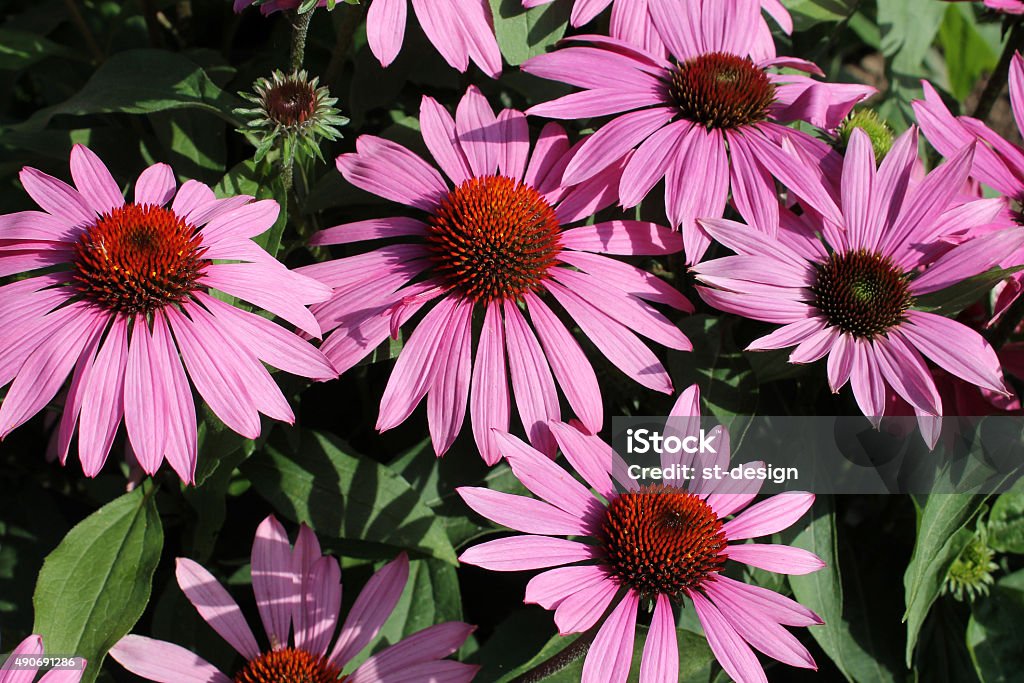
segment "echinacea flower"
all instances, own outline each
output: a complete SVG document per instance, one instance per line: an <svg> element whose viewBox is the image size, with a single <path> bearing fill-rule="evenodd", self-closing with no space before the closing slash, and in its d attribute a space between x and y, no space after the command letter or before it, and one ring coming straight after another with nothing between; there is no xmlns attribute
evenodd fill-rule
<svg viewBox="0 0 1024 683"><path fill-rule="evenodd" d="M444 681L448 683L469 683L479 667L445 659L460 647L475 627L459 622L447 622L423 629L375 653L352 671L345 671L348 664L376 638L405 590L410 566L404 553L374 574L354 602L339 631L342 591L340 566L334 557L323 555L315 534L303 524L293 549L282 525L271 515L258 527L252 549L252 582L258 610L268 640L265 647L260 645L235 601L214 576L196 562L181 557L176 562L177 583L199 614L246 662L233 676L228 676L196 654L176 644L136 635L126 635L110 650L110 655L133 674L157 683L271 683L395 683L401 681Z"/></svg>
<svg viewBox="0 0 1024 683"><path fill-rule="evenodd" d="M122 419L134 454L145 473L155 473L165 457L184 482L192 482L197 458L197 421L190 381L224 425L250 439L261 434L260 414L290 423L295 419L289 404L263 364L320 381L337 374L319 351L292 332L212 295L215 290L273 313L315 337L321 330L306 305L327 299L330 288L289 270L251 240L271 227L279 214L277 202L244 196L216 199L211 188L192 179L178 188L170 166L158 163L144 170L135 184L134 203L128 203L104 163L90 149L76 144L69 160L75 187L26 166L19 175L25 191L43 210L0 215L0 276L25 273L27 277L0 287L0 386L11 385L0 407L0 439L44 408L72 375L58 431L58 453L64 463L77 425L79 459L87 476L95 476L104 464Z"/></svg>
<svg viewBox="0 0 1024 683"><path fill-rule="evenodd" d="M794 601L765 588L740 582L723 574L735 562L782 574L808 574L825 566L817 556L796 547L740 542L773 534L793 525L810 507L815 496L802 492L782 493L752 505L760 483L744 482L739 490L731 480L700 479L691 486L643 484L626 476L626 464L606 443L567 424L553 423L551 428L564 455L593 492L550 459L508 434L497 435L499 447L518 479L536 498L471 487L457 489L464 501L479 514L522 534L483 543L464 551L459 561L496 571L546 570L529 581L524 599L553 611L561 635L584 632L596 625L611 607L589 650L583 668L582 683L623 683L630 669L639 608L653 604L653 615L640 666L640 683L664 683L678 680L679 657L673 608L689 603L694 608L713 652L727 673L738 683L767 681L752 647L793 667L816 668L812 656L784 626L808 626L822 623L817 615ZM695 385L681 395L669 417L699 417L699 393ZM697 471L713 464L728 470L729 451L724 431L715 456L709 454ZM661 467L681 466L684 454L661 454ZM620 492L614 484L616 480L627 490Z"/></svg>
<svg viewBox="0 0 1024 683"><path fill-rule="evenodd" d="M471 60L489 77L498 78L502 69L502 60L494 30L489 0L411 0L412 8L427 38L449 65L464 74ZM395 60L403 45L410 0L370 0L366 18L367 40L371 51L383 67L387 67ZM259 5L264 14L298 8L302 0L272 0ZM234 9L237 13L253 4L255 0L235 0ZM327 4L322 0L320 6Z"/></svg>
<svg viewBox="0 0 1024 683"><path fill-rule="evenodd" d="M706 302L723 311L784 326L748 345L748 351L796 347L788 359L793 363L810 363L828 355L827 371L830 388L837 393L849 380L861 411L876 424L884 413L887 386L914 407L931 444L936 436L924 424L943 413L940 397L922 354L944 370L980 388L1006 394L998 357L980 334L960 322L921 309L920 297L941 291L994 266L1007 253L1024 245L1024 229L982 230L1002 205L998 199L959 203L957 197L970 169L974 148L969 145L910 188L910 178L917 160L917 130L912 128L900 136L877 170L871 143L863 130L853 130L842 166L838 197L817 173L817 167L779 150L780 179L801 202L805 224L785 220L773 237L726 219L703 220L707 232L737 255L709 261L691 269L705 286L697 289ZM961 235L955 248L939 240L952 232Z"/></svg>
<svg viewBox="0 0 1024 683"><path fill-rule="evenodd" d="M690 350L690 342L650 301L690 312L691 304L670 285L633 266L602 255L661 255L679 252L682 240L673 231L648 222L617 220L564 229L612 203L622 164L612 166L583 184L569 189L558 182L573 153L563 129L554 123L545 127L531 153L527 121L521 112L505 109L497 117L479 90L472 86L459 103L455 118L429 96L421 100L420 123L425 143L451 183L414 153L387 140L365 134L356 141L357 152L339 156L337 168L355 186L413 209L417 217L390 217L337 226L313 236L313 245L346 244L382 239L391 241L375 250L298 269L334 288L333 299L312 309L325 331L334 329L321 348L341 373L352 367L429 302L439 300L416 325L400 353L382 398L377 426L381 431L400 425L426 396L430 432L436 453L444 454L460 431L469 398L472 427L477 445L488 464L499 459L489 435L492 429L508 430L510 415L509 377L520 418L532 442L548 453L555 447L545 423L560 416L556 380L572 409L589 429L599 430L602 418L601 396L595 372L583 350L549 304L555 301L610 361L643 386L670 394L672 382L657 356L638 338L638 334L670 348Z"/></svg>
<svg viewBox="0 0 1024 683"><path fill-rule="evenodd" d="M592 45L568 47L530 59L522 67L531 74L581 87L585 90L530 108L528 114L570 119L616 115L588 138L564 172L563 182L570 186L587 180L636 149L625 168L617 191L623 207L635 206L665 177L665 209L673 227L681 226L688 264L700 261L711 241L695 219L723 217L730 191L737 210L757 228L768 230L776 223L777 203L774 184L766 168L764 148L775 146L782 135L811 136L782 126L775 122L804 121L831 131L857 102L875 91L869 86L823 83L804 75L768 72L769 68L782 67L823 75L813 63L794 58L776 58L774 46L754 40L762 20L758 3L709 0L686 2L680 9L670 0L650 0L650 11L671 54L672 60L614 39L597 36L575 37Z"/></svg>
<svg viewBox="0 0 1024 683"><path fill-rule="evenodd" d="M953 116L931 84L922 80L925 99L912 104L921 129L929 143L944 156L950 156L966 145L978 142L971 167L971 176L1011 200L1015 204L1011 218L1019 224L1024 224L1024 148L1005 139L980 120L965 116ZM1024 59L1016 52L1011 62L1009 70L1009 90L1011 106L1019 131L1024 131ZM999 292L994 306L996 319L1019 297L1024 287L1024 274L1018 273L1013 275ZM1005 253L997 265L1004 268L1024 264L1024 249Z"/></svg>
<svg viewBox="0 0 1024 683"><path fill-rule="evenodd" d="M610 29L611 36L656 54L665 54L665 47L658 33L658 29L648 9L648 5L653 0L558 0L573 3L570 18L570 22L573 27L580 27L590 22L611 4ZM720 0L734 3L751 2L759 2L761 6L787 34L793 31L793 21L788 11L779 0ZM755 39L769 45L773 44L770 29L766 22L762 22ZM522 0L523 7L530 8L551 3L554 0ZM676 11L686 2L700 2L700 0L673 0Z"/></svg>
<svg viewBox="0 0 1024 683"><path fill-rule="evenodd" d="M44 651L42 637L38 635L30 635L15 647L0 667L0 683L32 683L40 666L18 665L19 658L27 658L31 661L44 655ZM77 668L52 668L39 678L38 683L79 683L86 664L86 660L78 658Z"/></svg>

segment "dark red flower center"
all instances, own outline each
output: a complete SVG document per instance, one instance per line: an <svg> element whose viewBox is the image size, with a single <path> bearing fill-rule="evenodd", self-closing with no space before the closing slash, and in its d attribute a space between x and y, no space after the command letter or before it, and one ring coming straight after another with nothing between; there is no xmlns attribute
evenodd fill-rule
<svg viewBox="0 0 1024 683"><path fill-rule="evenodd" d="M678 488L654 485L620 495L610 502L602 528L603 546L613 573L624 583L646 598L655 598L658 594L676 598L685 590L699 587L710 575L720 572L726 558L722 553L727 544L721 521L708 504L694 494Z"/></svg>
<svg viewBox="0 0 1024 683"><path fill-rule="evenodd" d="M902 322L906 311L913 303L907 276L889 257L864 249L845 253L834 253L824 262L817 266L817 278L811 290L814 298L811 303L827 317L830 323L855 336L869 338L879 335Z"/></svg>
<svg viewBox="0 0 1024 683"><path fill-rule="evenodd" d="M234 681L238 683L343 683L345 679L341 677L341 671L327 662L324 658L319 658L305 651L291 648L265 653L247 663L244 669L235 676Z"/></svg>
<svg viewBox="0 0 1024 683"><path fill-rule="evenodd" d="M709 128L731 129L763 121L767 118L770 105L775 101L775 87L764 70L755 65L750 59L722 52L701 55L676 65L669 75L669 95L685 118L702 124Z"/></svg>
<svg viewBox="0 0 1024 683"><path fill-rule="evenodd" d="M286 126L293 126L301 124L308 120L316 112L317 98L313 87L307 82L295 79L289 79L269 89L265 96L265 109L272 120L279 124Z"/></svg>
<svg viewBox="0 0 1024 683"><path fill-rule="evenodd" d="M74 278L78 288L86 298L108 309L128 314L147 313L167 305L182 302L196 287L204 269L202 237L171 210L159 206L127 204L104 215L84 232L75 245Z"/></svg>
<svg viewBox="0 0 1024 683"><path fill-rule="evenodd" d="M437 273L448 286L477 301L486 303L497 300L514 300L538 288L553 266L560 251L559 222L550 204L533 188L503 176L487 176L469 179L450 192L430 218L426 241Z"/></svg>

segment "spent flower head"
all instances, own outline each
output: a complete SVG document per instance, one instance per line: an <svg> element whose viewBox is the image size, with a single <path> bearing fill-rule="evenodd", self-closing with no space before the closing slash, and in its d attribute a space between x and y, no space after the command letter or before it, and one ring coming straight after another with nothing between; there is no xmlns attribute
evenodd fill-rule
<svg viewBox="0 0 1024 683"><path fill-rule="evenodd" d="M235 109L234 113L247 121L239 131L254 140L257 148L254 160L261 161L275 145L279 145L282 159L289 165L299 155L324 161L319 143L322 138L333 141L343 137L338 129L350 121L334 106L338 98L331 97L328 88L318 85L319 78L309 79L307 72L302 70L287 75L278 69L268 78L261 78L254 83L253 91L238 93L255 107Z"/></svg>

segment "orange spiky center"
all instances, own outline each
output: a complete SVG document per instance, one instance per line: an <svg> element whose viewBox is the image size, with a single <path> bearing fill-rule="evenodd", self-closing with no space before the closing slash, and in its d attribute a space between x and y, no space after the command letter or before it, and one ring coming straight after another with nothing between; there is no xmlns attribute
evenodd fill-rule
<svg viewBox="0 0 1024 683"><path fill-rule="evenodd" d="M245 667L234 678L235 683L343 683L347 677L341 677L341 670L327 662L325 658L319 658L305 651L288 648L265 653L247 663Z"/></svg>
<svg viewBox="0 0 1024 683"><path fill-rule="evenodd" d="M77 287L84 297L105 308L127 314L148 313L171 304L180 303L196 288L205 266L201 235L171 210L159 206L129 204L110 211L85 230L75 245L74 278Z"/></svg>
<svg viewBox="0 0 1024 683"><path fill-rule="evenodd" d="M517 300L527 292L536 290L547 277L561 249L559 222L551 205L532 187L503 176L487 176L468 179L450 192L430 218L426 241L437 274L447 286L479 302Z"/></svg>
<svg viewBox="0 0 1024 683"><path fill-rule="evenodd" d="M632 588L645 598L652 599L661 594L676 599L686 590L698 588L709 577L721 571L726 558L722 553L727 544L721 521L708 504L692 493L676 487L653 485L619 495L610 501L601 532L604 550L612 571L622 583Z"/></svg>
<svg viewBox="0 0 1024 683"><path fill-rule="evenodd" d="M708 128L731 129L764 121L768 118L769 107L775 102L775 87L764 70L756 65L748 58L721 52L715 52L701 55L678 64L669 72L668 85L670 97L685 118L704 125Z"/></svg>
<svg viewBox="0 0 1024 683"><path fill-rule="evenodd" d="M272 87L265 95L264 108L271 119L275 122L284 126L294 126L304 123L315 114L317 107L317 99L315 89L308 83L303 80L289 79Z"/></svg>
<svg viewBox="0 0 1024 683"><path fill-rule="evenodd" d="M861 249L844 253L832 253L825 262L818 264L815 284L810 288L814 298L811 303L821 311L832 324L857 337L870 338L885 332L903 322L907 310L913 303L907 275L888 257L875 252Z"/></svg>

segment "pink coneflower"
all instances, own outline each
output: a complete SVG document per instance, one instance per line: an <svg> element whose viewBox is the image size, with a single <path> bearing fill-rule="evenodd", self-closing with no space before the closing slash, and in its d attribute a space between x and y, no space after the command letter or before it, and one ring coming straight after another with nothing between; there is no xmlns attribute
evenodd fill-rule
<svg viewBox="0 0 1024 683"><path fill-rule="evenodd" d="M578 27L590 22L611 4L610 31L611 36L656 54L665 54L666 50L658 32L655 22L648 9L648 5L654 0L571 0L573 4L570 22L573 27ZM779 0L722 0L732 2L759 2L763 10L768 13L786 33L791 33L793 28L792 17ZM773 45L770 29L766 22L761 22L755 39L766 45ZM551 3L554 0L521 0L524 7L531 8ZM684 2L691 2L695 0L671 0L678 9Z"/></svg>
<svg viewBox="0 0 1024 683"><path fill-rule="evenodd" d="M127 203L104 163L87 148L76 144L69 160L76 188L33 168L24 168L19 176L27 193L43 210L0 215L0 276L25 273L29 276L0 288L0 387L12 383L0 408L0 439L44 408L72 375L58 432L58 453L64 463L77 424L79 458L88 477L101 470L123 418L131 446L143 470L152 475L166 458L184 481L192 482L196 463L197 424L190 382L227 427L250 439L260 435L260 413L291 424L293 412L263 363L315 380L327 380L337 374L319 351L288 330L211 295L213 289L273 313L315 337L321 330L306 305L326 299L331 290L318 282L288 270L250 239L272 227L279 213L277 202L244 196L216 199L210 187L192 180L177 188L171 167L158 163L145 170L136 181L134 203Z"/></svg>
<svg viewBox="0 0 1024 683"><path fill-rule="evenodd" d="M1019 224L1024 223L1021 210L1024 205L1024 148L1006 140L980 120L966 116L954 117L936 91L928 82L922 81L925 99L912 104L920 126L930 144L944 156L951 156L966 145L979 141L974 156L971 172L972 177L994 189L1016 204L1012 218ZM1024 131L1024 60L1018 52L1012 59L1009 71L1009 87L1011 106L1019 130ZM1000 288L994 307L995 317L999 317L1020 294L1024 283L1024 274L1017 273L1008 280L1006 286ZM997 265L1006 268L1024 263L1024 249L1005 254Z"/></svg>
<svg viewBox="0 0 1024 683"><path fill-rule="evenodd" d="M839 197L834 196L812 166L803 164L798 156L775 150L780 178L803 205L805 225L783 222L774 238L727 219L703 220L710 235L737 254L693 267L698 280L709 286L697 288L705 301L721 310L784 326L748 346L749 351L795 347L789 362L807 364L828 355L828 383L836 393L849 380L861 411L875 422L883 415L887 385L914 407L920 418L942 415L941 399L921 354L951 374L981 388L1006 394L998 359L986 340L964 324L919 308L919 297L946 289L995 265L1004 254L1024 245L1024 229L1008 229L971 236L994 216L987 200L958 204L957 195L970 169L974 146L966 147L908 190L917 154L917 132L913 128L902 134L877 170L869 137L861 130L853 131L842 167ZM953 232L963 235L956 247L940 244L940 238Z"/></svg>
<svg viewBox="0 0 1024 683"><path fill-rule="evenodd" d="M31 635L20 643L9 655L4 663L0 667L0 683L31 683L38 672L38 667L26 666L19 666L15 668L16 663L20 657L36 658L44 655L43 641L40 635ZM38 683L79 683L86 664L85 660L79 659L80 668L72 669L51 669L39 678Z"/></svg>
<svg viewBox="0 0 1024 683"><path fill-rule="evenodd" d="M623 172L619 186L619 198L624 207L636 206L663 177L665 181L665 207L673 226L681 226L688 263L698 262L711 242L695 219L723 216L731 188L733 201L740 213L757 228L770 231L777 222L777 204L774 184L764 165L764 151L783 135L810 136L781 126L775 122L805 121L826 129L834 128L858 101L875 91L868 86L823 83L802 75L768 73L770 67L785 67L822 75L814 64L795 58L775 58L774 46L754 40L761 20L758 4L702 0L677 8L665 0L652 1L649 8L673 57L672 61L614 39L597 36L579 37L593 45L564 48L529 60L522 67L530 73L586 89L531 108L527 113L557 118L580 118L619 115L589 137L564 172L563 183L571 185L586 181L637 148Z"/></svg>
<svg viewBox="0 0 1024 683"><path fill-rule="evenodd" d="M293 550L283 526L271 515L258 527L252 550L252 582L258 610L268 640L266 649L260 646L238 605L225 589L203 566L182 557L177 560L176 574L179 586L200 615L247 663L230 677L192 652L175 644L135 635L124 636L110 651L111 656L129 671L145 679L162 683L201 681L208 683L391 683L398 681L441 681L459 683L471 681L479 667L444 659L456 651L475 628L462 622L448 622L428 627L370 656L352 671L345 671L349 662L375 640L406 587L410 566L404 553L376 572L356 599L335 638L340 618L342 591L339 561L322 553L316 535L303 524Z"/></svg>
<svg viewBox="0 0 1024 683"><path fill-rule="evenodd" d="M466 72L470 60L490 77L497 78L502 71L502 58L494 32L489 0L411 0L412 6L421 27L429 40L449 65L461 72ZM369 47L382 66L387 67L394 61L401 49L404 39L409 0L371 0L367 14L366 28ZM266 14L282 10L297 9L302 0L274 0L260 5L261 11ZM237 13L249 5L254 4L254 0L235 0L234 8ZM327 4L321 0L320 6Z"/></svg>
<svg viewBox="0 0 1024 683"><path fill-rule="evenodd" d="M753 481L741 491L725 480L701 480L699 486L643 485L624 476L626 464L600 439L561 422L551 427L564 455L596 494L551 460L510 435L497 434L498 446L521 482L540 499L467 486L457 490L468 505L483 516L524 534L482 543L464 552L459 560L499 572L555 568L535 576L527 586L525 600L552 610L561 635L588 631L619 598L597 633L583 666L583 683L621 683L630 671L638 609L642 604L655 606L640 668L640 683L677 681L679 658L673 609L688 600L696 611L712 649L725 671L739 683L767 680L751 646L780 661L797 667L816 668L810 653L783 626L806 626L823 623L812 611L772 591L726 577L722 572L734 561L781 574L807 574L825 566L818 557L802 549L772 544L749 544L736 542L773 534L791 526L808 510L815 496L808 493L785 493L747 507L758 493ZM675 417L699 416L699 393L695 385L682 394L670 414ZM714 463L728 469L728 441L721 441ZM662 454L662 468L682 463L679 456ZM612 480L627 488L621 494Z"/></svg>
<svg viewBox="0 0 1024 683"><path fill-rule="evenodd" d="M521 111L505 110L496 116L478 89L471 87L459 104L455 118L429 96L422 99L420 123L426 145L452 184L414 153L394 143L366 134L357 139L357 152L338 157L337 168L352 185L415 209L420 217L392 217L342 225L314 235L312 245L344 244L391 237L391 242L372 251L299 269L335 288L332 300L312 309L325 330L336 329L321 347L341 373L351 368L430 301L439 300L414 328L399 356L381 402L377 428L385 431L403 422L426 395L431 437L437 454L444 454L462 427L468 398L475 441L488 464L499 459L489 434L492 429L508 430L510 415L509 377L518 412L531 441L547 453L555 448L545 423L560 416L556 382L573 410L590 430L599 430L602 418L600 391L594 371L583 350L549 304L556 301L602 353L629 376L648 388L670 394L672 381L656 356L638 338L637 333L670 348L690 350L689 340L648 301L690 312L691 304L670 285L633 266L602 255L661 255L679 252L682 240L671 230L647 222L615 220L569 229L562 227L588 217L613 202L623 163L613 165L579 186L569 188L560 184L561 171L573 155L564 130L554 123L544 128L531 154L527 122ZM481 330L474 345L474 316Z"/></svg>

